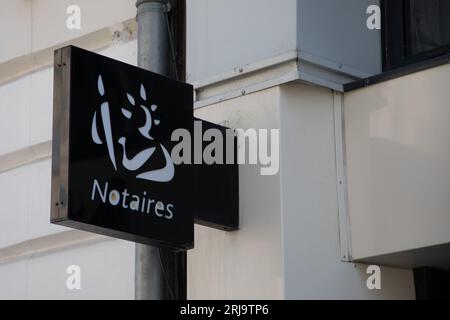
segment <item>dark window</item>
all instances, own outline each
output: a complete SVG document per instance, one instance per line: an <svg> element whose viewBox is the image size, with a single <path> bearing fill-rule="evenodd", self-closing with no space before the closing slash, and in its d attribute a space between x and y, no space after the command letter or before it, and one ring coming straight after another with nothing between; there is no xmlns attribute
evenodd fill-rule
<svg viewBox="0 0 450 320"><path fill-rule="evenodd" d="M429 59L446 53L450 53L450 0L382 0L383 14L383 59L384 71L423 60Z"/></svg>
<svg viewBox="0 0 450 320"><path fill-rule="evenodd" d="M426 267L414 269L414 280L416 295L416 300L450 300L450 271L447 271L434 268Z"/></svg>

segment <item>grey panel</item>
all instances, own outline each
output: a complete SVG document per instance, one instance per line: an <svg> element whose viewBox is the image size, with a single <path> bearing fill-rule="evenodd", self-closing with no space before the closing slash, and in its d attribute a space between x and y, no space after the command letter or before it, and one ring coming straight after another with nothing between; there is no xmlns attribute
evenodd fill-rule
<svg viewBox="0 0 450 320"><path fill-rule="evenodd" d="M321 59L328 60L330 67L356 76L373 75L381 72L381 34L379 30L368 30L366 22L369 15L365 12L370 5L379 5L379 1L375 0L298 0L298 42L301 57L303 52Z"/></svg>
<svg viewBox="0 0 450 320"><path fill-rule="evenodd" d="M236 67L273 57L296 49L296 0L275 1L271 0L187 0L187 81L193 82L232 70Z"/></svg>
<svg viewBox="0 0 450 320"><path fill-rule="evenodd" d="M433 267L450 271L450 244L442 244L444 245L439 245L395 253L356 260L355 262L358 262L403 268L409 268L409 269L425 267Z"/></svg>

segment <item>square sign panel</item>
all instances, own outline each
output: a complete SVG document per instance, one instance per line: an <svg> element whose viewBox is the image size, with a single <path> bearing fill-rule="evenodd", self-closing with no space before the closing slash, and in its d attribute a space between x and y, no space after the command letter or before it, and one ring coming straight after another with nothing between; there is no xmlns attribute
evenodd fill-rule
<svg viewBox="0 0 450 320"><path fill-rule="evenodd" d="M171 140L172 132L177 129L193 130L193 89L191 85L175 81L157 74L90 52L70 46L55 51L54 80L54 100L51 222L57 224L150 245L178 249L193 248L192 170L189 165L174 165L170 153L175 144Z"/></svg>

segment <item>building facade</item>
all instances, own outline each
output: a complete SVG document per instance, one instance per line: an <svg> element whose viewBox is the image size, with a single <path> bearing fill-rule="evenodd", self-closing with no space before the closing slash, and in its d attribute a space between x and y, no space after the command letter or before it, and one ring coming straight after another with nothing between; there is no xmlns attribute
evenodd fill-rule
<svg viewBox="0 0 450 320"><path fill-rule="evenodd" d="M187 283L189 299L413 299L422 296L420 270L424 267L450 270L450 225L449 200L450 180L448 143L450 139L446 88L450 75L445 48L450 42L448 25L440 24L440 38L429 38L437 33L433 24L448 8L439 1L411 1L409 8L392 7L376 0L245 0L186 0L186 80L195 87L194 116L236 129L279 129L279 170L276 175L260 175L261 165L241 165L239 169L239 195L240 229L229 233L195 225L195 249L188 251ZM0 299L134 299L135 244L49 224L50 199L53 78L53 49L71 44L132 64L137 65L136 8L133 0L95 1L1 0L0 24L4 32L0 52ZM399 9L421 19L420 23L388 24ZM72 266L79 266L82 288L68 289ZM408 39L397 39L398 28L409 28ZM79 29L70 18L80 13ZM372 276L379 277L379 285L371 286ZM380 29L376 27L378 14L382 15ZM398 48L400 42L410 46Z"/></svg>

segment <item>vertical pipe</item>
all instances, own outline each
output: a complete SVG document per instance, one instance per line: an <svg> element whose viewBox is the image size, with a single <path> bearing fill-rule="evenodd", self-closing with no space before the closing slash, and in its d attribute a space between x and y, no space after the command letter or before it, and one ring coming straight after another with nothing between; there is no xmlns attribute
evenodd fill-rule
<svg viewBox="0 0 450 320"><path fill-rule="evenodd" d="M165 12L166 8L166 0L139 0L136 2L137 12L138 34L138 65L142 68L164 75L169 76L170 66L170 47L167 29Z"/></svg>
<svg viewBox="0 0 450 320"><path fill-rule="evenodd" d="M138 37L138 66L145 69L164 75L168 75L170 68L170 61L169 40L166 23L165 9L166 7L164 0L138 0L136 3L137 11ZM138 300L159 300L167 298L167 282L163 271L158 248L136 244L135 269L135 298Z"/></svg>

